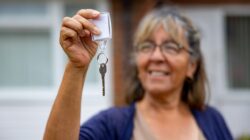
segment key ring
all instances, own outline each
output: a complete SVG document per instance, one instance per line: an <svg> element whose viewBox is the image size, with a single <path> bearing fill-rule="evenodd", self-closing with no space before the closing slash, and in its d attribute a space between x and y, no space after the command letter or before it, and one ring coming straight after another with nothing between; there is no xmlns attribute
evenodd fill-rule
<svg viewBox="0 0 250 140"><path fill-rule="evenodd" d="M98 54L97 58L97 62L100 64L104 63L107 64L108 63L108 59L106 55L102 52ZM101 56L105 57L103 58L106 59L106 62L101 62L100 58Z"/></svg>

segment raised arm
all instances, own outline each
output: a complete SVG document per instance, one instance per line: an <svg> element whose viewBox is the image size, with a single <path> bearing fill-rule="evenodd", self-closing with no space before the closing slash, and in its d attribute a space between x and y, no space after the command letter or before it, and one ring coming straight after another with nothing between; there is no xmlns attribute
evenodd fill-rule
<svg viewBox="0 0 250 140"><path fill-rule="evenodd" d="M64 17L60 33L60 44L64 51L67 55L69 59L68 63L66 67L61 85L50 114L47 124L43 140L77 140L79 136L80 120L81 103L82 91L84 83L85 78L89 64L96 52L97 48L97 43L91 40L91 34L100 34L100 32L88 19L93 19L98 17L100 13L97 11L89 9L82 9L77 14L72 17Z"/></svg>

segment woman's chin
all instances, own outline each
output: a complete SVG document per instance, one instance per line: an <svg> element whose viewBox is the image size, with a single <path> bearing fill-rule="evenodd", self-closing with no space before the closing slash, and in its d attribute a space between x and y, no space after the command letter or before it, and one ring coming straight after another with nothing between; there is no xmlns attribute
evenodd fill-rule
<svg viewBox="0 0 250 140"><path fill-rule="evenodd" d="M151 95L156 96L162 96L170 93L171 90L166 88L167 87L160 87L162 88L158 87L152 87L148 89L147 88L146 92Z"/></svg>

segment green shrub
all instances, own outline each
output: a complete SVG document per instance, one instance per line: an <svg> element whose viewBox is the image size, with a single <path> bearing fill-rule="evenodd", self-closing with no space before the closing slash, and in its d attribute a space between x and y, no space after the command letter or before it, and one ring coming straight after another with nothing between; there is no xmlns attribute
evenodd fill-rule
<svg viewBox="0 0 250 140"><path fill-rule="evenodd" d="M245 135L241 135L237 140L250 140L250 135L244 134Z"/></svg>

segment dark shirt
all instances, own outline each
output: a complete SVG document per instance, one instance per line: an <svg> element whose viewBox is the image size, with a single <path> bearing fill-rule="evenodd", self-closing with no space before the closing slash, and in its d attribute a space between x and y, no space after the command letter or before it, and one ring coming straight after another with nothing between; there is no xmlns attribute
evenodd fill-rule
<svg viewBox="0 0 250 140"><path fill-rule="evenodd" d="M135 104L131 104L130 106L120 108L116 107L111 108L107 110L103 111L91 118L81 126L79 139L82 140L131 140L133 133L133 126L134 126L133 122L136 109L135 108ZM202 131L207 140L233 140L232 136L222 116L218 111L208 105L205 110L201 111L193 109L192 113L198 125Z"/></svg>

